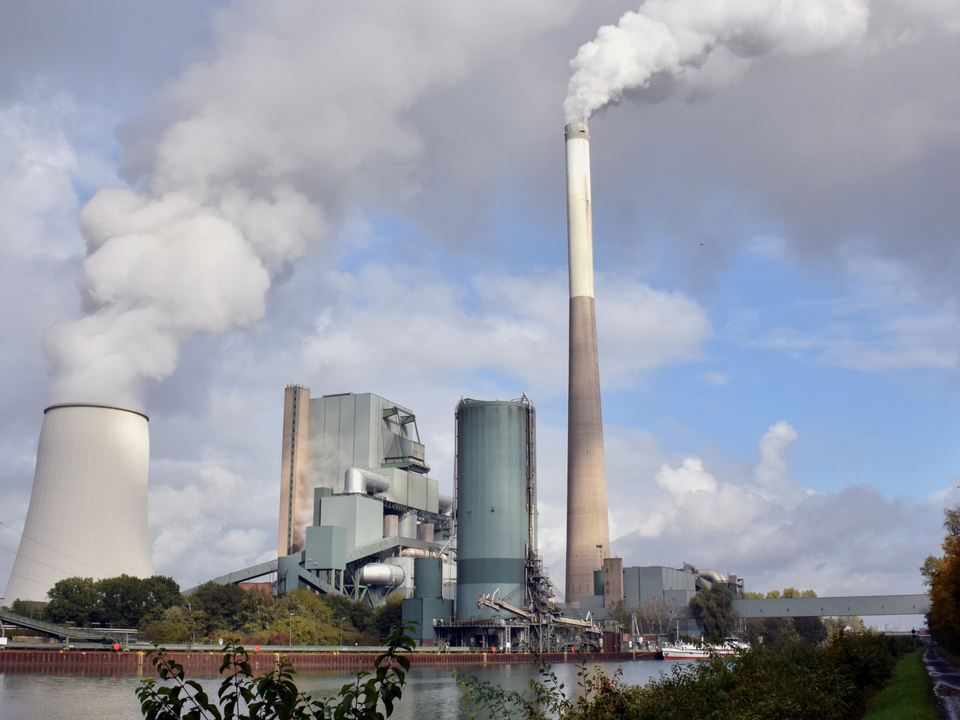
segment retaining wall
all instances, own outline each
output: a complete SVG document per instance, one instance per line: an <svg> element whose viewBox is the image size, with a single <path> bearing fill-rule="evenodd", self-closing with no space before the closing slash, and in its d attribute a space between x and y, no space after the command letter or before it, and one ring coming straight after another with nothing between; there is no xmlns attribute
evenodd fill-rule
<svg viewBox="0 0 960 720"><path fill-rule="evenodd" d="M152 658L143 652L23 650L0 650L0 673L32 673L106 676L123 675L147 676L155 674ZM373 670L377 653L289 653L287 657L297 672L342 671ZM535 656L530 654L458 653L454 654L416 652L408 655L412 667L480 666L494 664L525 664L537 662ZM202 677L217 677L222 661L222 654L214 652L204 653L169 652L168 657L183 666L187 674ZM546 663L578 662L582 658L586 663L609 662L621 662L655 659L655 652L621 652L617 653L592 653L581 656L574 653L549 653L541 656ZM254 673L258 675L273 669L279 654L271 653L250 653L250 660Z"/></svg>

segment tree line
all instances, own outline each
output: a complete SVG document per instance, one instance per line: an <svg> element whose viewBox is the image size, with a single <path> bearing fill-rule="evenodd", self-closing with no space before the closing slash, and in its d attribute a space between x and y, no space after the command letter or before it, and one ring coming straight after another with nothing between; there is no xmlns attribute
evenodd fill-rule
<svg viewBox="0 0 960 720"><path fill-rule="evenodd" d="M339 595L317 595L307 590L296 590L276 598L256 590L207 582L185 597L173 578L162 576L143 578L123 575L100 580L78 577L61 580L48 593L49 602L41 608L18 600L11 605L12 611L58 624L91 627L138 629L138 639L160 643L183 643L231 638L249 645L377 645L401 620L401 595L393 594L383 606L375 608Z"/></svg>
<svg viewBox="0 0 960 720"><path fill-rule="evenodd" d="M960 654L960 503L950 508L945 509L943 527L946 532L941 548L943 552L942 556L929 556L920 570L926 584L930 589L930 610L927 615L928 626L932 637L937 643L955 655Z"/></svg>

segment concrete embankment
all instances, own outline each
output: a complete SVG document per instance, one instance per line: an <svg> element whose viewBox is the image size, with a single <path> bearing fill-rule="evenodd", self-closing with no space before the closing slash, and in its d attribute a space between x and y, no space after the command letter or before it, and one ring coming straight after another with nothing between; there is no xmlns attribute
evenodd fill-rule
<svg viewBox="0 0 960 720"><path fill-rule="evenodd" d="M0 673L38 673L106 676L123 675L146 676L155 674L151 655L141 651L19 650L10 649L0 652ZM537 662L533 654L455 653L416 652L409 655L411 667L436 667L481 666L495 664L529 664ZM304 653L290 652L285 654L297 672L352 671L373 669L377 653ZM168 657L183 666L188 675L213 677L218 676L223 654L217 652L169 652ZM593 653L582 655L574 653L546 653L541 658L548 664L577 662L581 659L590 664L601 662L626 662L655 659L655 652L624 652L620 653ZM251 652L250 660L254 673L258 675L272 670L280 652Z"/></svg>

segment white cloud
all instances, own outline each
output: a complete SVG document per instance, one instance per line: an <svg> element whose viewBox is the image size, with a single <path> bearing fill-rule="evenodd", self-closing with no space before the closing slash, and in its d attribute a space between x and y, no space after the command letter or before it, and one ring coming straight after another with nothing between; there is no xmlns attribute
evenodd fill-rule
<svg viewBox="0 0 960 720"><path fill-rule="evenodd" d="M851 485L830 493L810 493L791 481L786 453L798 434L787 422L773 424L759 443L757 460L751 473L716 479L698 458L685 458L678 466L664 464L654 478L633 484L631 503L625 494L611 510L619 536L612 542L627 564L678 564L683 560L731 572L747 579L748 589L765 590L790 586L811 588L822 594L920 593L919 564L939 546L940 513L944 502L960 498L955 489L927 500L900 498L886 499L871 485Z"/></svg>
<svg viewBox="0 0 960 720"><path fill-rule="evenodd" d="M82 250L83 246L75 224L79 204L70 178L78 168L77 156L64 134L60 124L69 104L65 99L50 103L18 103L0 109L0 248L8 261L34 259L63 260Z"/></svg>
<svg viewBox="0 0 960 720"><path fill-rule="evenodd" d="M450 281L431 271L407 266L368 265L355 275L336 273L328 275L326 285L337 297L318 319L316 330L303 349L308 363L344 387L354 386L368 378L390 375L422 379L417 382L490 371L511 377L534 396L552 396L565 390L567 355L567 291L565 278L560 273L531 277L476 276L467 286ZM661 292L635 282L612 278L608 288L598 296L598 331L605 388L614 388L634 383L644 372L698 357L711 329L704 312L694 301L678 293ZM469 309L474 298L480 305Z"/></svg>
<svg viewBox="0 0 960 720"><path fill-rule="evenodd" d="M154 462L151 467L150 508L154 562L157 574L172 575L186 585L276 557L276 523L279 510L279 484L239 474L224 467L225 461L213 458L195 463L164 461Z"/></svg>

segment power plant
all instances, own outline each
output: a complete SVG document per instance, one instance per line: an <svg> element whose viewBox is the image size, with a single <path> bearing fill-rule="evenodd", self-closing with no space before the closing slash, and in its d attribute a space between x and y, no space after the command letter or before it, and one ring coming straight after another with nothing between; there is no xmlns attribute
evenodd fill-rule
<svg viewBox="0 0 960 720"><path fill-rule="evenodd" d="M405 615L421 620L420 641L484 645L549 644L554 627L565 625L593 643L599 632L588 617L563 617L537 551L536 474L536 410L527 396L511 401L460 400L454 418L456 435L454 497L444 497L430 471L413 411L372 393L339 393L313 399L305 386L289 385L284 392L277 559L218 578L222 582L237 582L273 574L276 593L303 587L378 604L394 591L403 594ZM30 513L7 596L42 600L56 580L72 575L99 577L121 574L151 574L146 516L147 416L120 408L79 404L49 408L44 424ZM588 128L583 122L565 128L570 289L568 480L567 607L597 609L597 575L610 559L594 297Z"/></svg>
<svg viewBox="0 0 960 720"><path fill-rule="evenodd" d="M527 395L508 401L461 398L454 411L454 496L439 495L437 482L428 476L427 449L420 439L414 411L371 393L339 393L312 399L307 387L292 385L285 390L280 476L281 494L278 559L215 578L218 583L240 583L271 575L276 593L302 589L342 595L378 606L393 592L403 595L402 616L418 623L415 636L420 644L503 649L529 647L544 651L567 645L601 646L602 630L593 617L604 617L612 602L625 600L635 606L655 596L683 608L703 582L731 582L718 573L692 568L623 568L620 558L606 557L590 566L590 585L578 598L579 609L561 602L537 552L536 409ZM681 619L684 632L697 632L690 619Z"/></svg>
<svg viewBox="0 0 960 720"><path fill-rule="evenodd" d="M148 416L138 411L114 406L80 403L52 405L46 409L40 435L33 488L24 528L4 598L46 602L48 590L61 579L77 576L101 579L125 574L143 577L154 575L147 512L147 486L149 453Z"/></svg>
<svg viewBox="0 0 960 720"><path fill-rule="evenodd" d="M284 389L277 558L214 579L221 583L240 583L269 576L275 594L301 589L344 596L378 606L394 593L403 595L403 617L419 622L415 635L420 644L550 650L569 643L599 648L603 631L593 620L618 600L636 605L653 596L684 605L702 583L725 582L736 591L741 586L716 572L656 567L628 568L610 553L594 287L588 126L573 122L565 127L569 272L569 346L566 585L562 598L553 586L537 550L536 410L528 396L506 401L463 398L455 405L454 496L439 493L413 410L375 394L346 392L311 398L309 388L294 383ZM70 576L152 575L147 513L148 417L141 412L110 406L78 403L48 407L41 432L35 480L26 526L5 598L43 601L54 582Z"/></svg>

